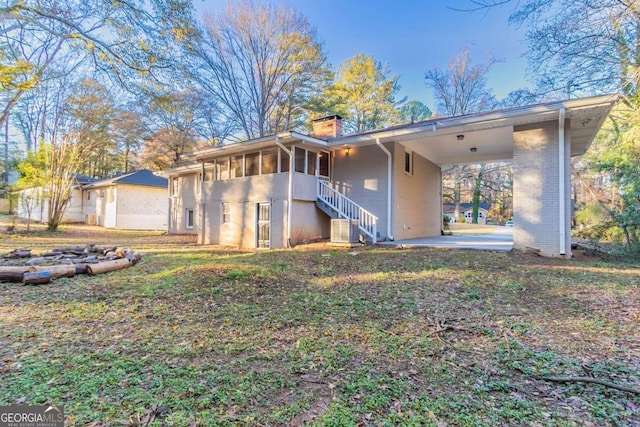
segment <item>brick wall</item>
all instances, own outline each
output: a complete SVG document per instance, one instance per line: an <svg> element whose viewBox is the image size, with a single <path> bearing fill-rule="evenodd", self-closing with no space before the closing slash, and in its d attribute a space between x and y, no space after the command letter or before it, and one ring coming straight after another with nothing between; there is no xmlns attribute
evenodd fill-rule
<svg viewBox="0 0 640 427"><path fill-rule="evenodd" d="M560 221L559 146L559 128L557 120L531 125L514 127L513 178L514 231L514 248L519 249L532 248L540 251L541 255L558 257L562 256L571 257L570 239L570 215L571 211L570 192L570 141L568 135L568 126L565 127L565 206L565 219ZM560 253L561 231L565 232L565 256Z"/></svg>

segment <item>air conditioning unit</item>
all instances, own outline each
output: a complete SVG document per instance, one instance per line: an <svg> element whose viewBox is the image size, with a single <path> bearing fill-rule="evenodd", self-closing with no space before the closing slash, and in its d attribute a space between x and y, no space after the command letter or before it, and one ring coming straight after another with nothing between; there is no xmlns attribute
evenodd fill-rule
<svg viewBox="0 0 640 427"><path fill-rule="evenodd" d="M96 215L94 214L86 214L85 223L88 225L96 225Z"/></svg>
<svg viewBox="0 0 640 427"><path fill-rule="evenodd" d="M359 238L358 220L340 219L331 219L331 243L358 243Z"/></svg>

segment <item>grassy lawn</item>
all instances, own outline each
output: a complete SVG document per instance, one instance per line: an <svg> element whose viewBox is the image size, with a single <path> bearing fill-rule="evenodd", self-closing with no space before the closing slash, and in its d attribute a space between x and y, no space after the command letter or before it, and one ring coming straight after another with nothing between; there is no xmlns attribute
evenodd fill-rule
<svg viewBox="0 0 640 427"><path fill-rule="evenodd" d="M137 266L99 276L77 276L37 287L0 283L0 404L62 404L71 426L165 425L172 426L255 425L430 425L434 426L477 425L640 425L640 396L591 383L555 383L540 378L550 376L592 377L640 389L640 270L637 266L581 256L571 261L539 258L534 255L453 250L360 248L342 249L315 244L284 251L252 252L194 245L194 238L153 233L108 231L95 227L65 226L57 234L38 229L32 233L0 234L0 253L23 247L38 252L60 246L89 243L126 245L145 255Z"/></svg>

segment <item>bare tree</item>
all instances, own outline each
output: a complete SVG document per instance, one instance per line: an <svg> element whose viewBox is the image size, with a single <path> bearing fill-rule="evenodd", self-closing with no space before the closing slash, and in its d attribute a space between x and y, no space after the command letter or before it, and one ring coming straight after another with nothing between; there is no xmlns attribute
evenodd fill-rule
<svg viewBox="0 0 640 427"><path fill-rule="evenodd" d="M634 72L640 64L640 52L637 48L640 44L640 4L634 0L529 0L516 2L512 0L470 0L468 10L483 8L487 9L507 3L515 3L516 8L509 21L518 26L526 26L529 45L528 57L533 73L537 78L541 92L561 98L569 96L574 92L582 93L615 92L619 90L625 95L633 95L639 86L638 74Z"/></svg>
<svg viewBox="0 0 640 427"><path fill-rule="evenodd" d="M468 45L461 51L456 53L450 61L446 70L435 67L428 70L425 74L426 83L433 91L434 98L438 104L438 113L449 116L463 115L493 108L497 103L493 94L486 86L487 75L491 68L497 61L491 56L483 63L473 65L470 56L470 49Z"/></svg>
<svg viewBox="0 0 640 427"><path fill-rule="evenodd" d="M191 6L189 1L162 0L104 1L69 0L62 2L55 0L7 0L0 8L0 36L10 48L12 58L17 63L23 62L31 65L23 74L22 85L9 93L5 93L3 105L0 109L0 125L2 125L19 98L32 88L38 85L41 77L60 52L81 50L91 56L94 68L106 72L124 85L129 77L143 75L148 79L154 77L154 71L168 67L172 63L171 50L163 48L170 39L166 34L173 34L176 38L188 31ZM47 52L46 57L40 57L40 52Z"/></svg>
<svg viewBox="0 0 640 427"><path fill-rule="evenodd" d="M116 109L112 122L113 134L118 149L118 153L123 157L123 172L129 172L135 163L135 158L142 144L142 142L147 132L141 116L131 103L125 108Z"/></svg>
<svg viewBox="0 0 640 427"><path fill-rule="evenodd" d="M186 46L191 62L186 69L189 75L198 82L204 92L227 110L226 120L233 122L245 138L253 138L280 131L297 124L291 122L303 112L303 107L310 98L321 91L329 69L315 30L303 16L292 7L284 4L261 3L244 1L236 4L230 4L216 16L207 16L204 26Z"/></svg>

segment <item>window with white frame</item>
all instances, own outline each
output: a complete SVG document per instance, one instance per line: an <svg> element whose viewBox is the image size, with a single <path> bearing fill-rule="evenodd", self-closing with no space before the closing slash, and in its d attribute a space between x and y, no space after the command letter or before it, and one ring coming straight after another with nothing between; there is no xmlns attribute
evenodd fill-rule
<svg viewBox="0 0 640 427"><path fill-rule="evenodd" d="M318 174L321 176L325 177L329 177L330 176L329 171L329 167L330 163L329 159L330 157L330 153L323 151L318 154L319 158L319 169Z"/></svg>
<svg viewBox="0 0 640 427"><path fill-rule="evenodd" d="M413 175L413 153L412 151L405 148L405 173L409 175Z"/></svg>
<svg viewBox="0 0 640 427"><path fill-rule="evenodd" d="M178 194L178 190L179 178L177 177L172 177L171 180L170 194L175 196L176 195Z"/></svg>
<svg viewBox="0 0 640 427"><path fill-rule="evenodd" d="M185 209L185 227L188 229L193 229L194 227L194 209L192 208L189 208Z"/></svg>
<svg viewBox="0 0 640 427"><path fill-rule="evenodd" d="M227 224L231 223L231 207L230 203L222 203L222 209L221 207L222 212L221 219L222 217L222 222L223 224Z"/></svg>

